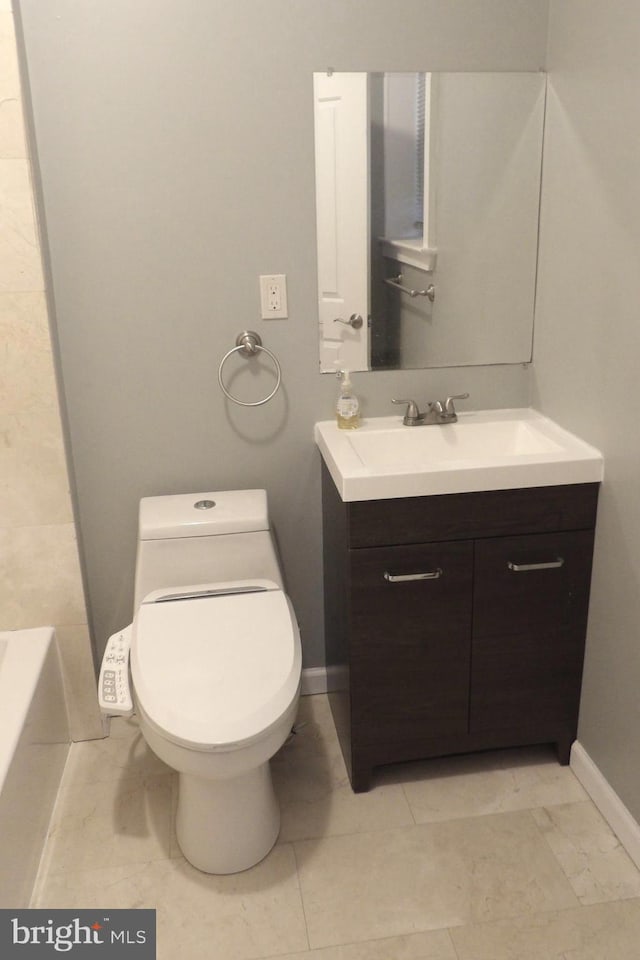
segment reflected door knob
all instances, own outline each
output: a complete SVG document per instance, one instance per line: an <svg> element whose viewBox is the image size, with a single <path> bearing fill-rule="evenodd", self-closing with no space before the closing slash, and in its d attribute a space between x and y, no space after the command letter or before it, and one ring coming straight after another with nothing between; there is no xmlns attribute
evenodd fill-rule
<svg viewBox="0 0 640 960"><path fill-rule="evenodd" d="M360 329L363 325L363 319L361 315L357 314L352 314L348 320L341 318L335 318L333 322L339 322L343 324L351 326L355 330Z"/></svg>

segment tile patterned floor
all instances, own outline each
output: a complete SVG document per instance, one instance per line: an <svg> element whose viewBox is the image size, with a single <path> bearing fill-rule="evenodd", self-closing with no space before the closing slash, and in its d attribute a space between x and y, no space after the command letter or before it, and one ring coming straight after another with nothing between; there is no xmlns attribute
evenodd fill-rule
<svg viewBox="0 0 640 960"><path fill-rule="evenodd" d="M147 750L134 721L114 721L110 739L73 744L53 820L33 907L155 907L158 913L158 960L255 960L273 956L288 960L638 960L640 953L640 874L569 769L558 766L551 751L537 748L400 765L380 772L370 793L355 795L350 789L325 696L302 699L298 733L271 763L282 808L282 828L278 844L262 864L230 878L206 876L191 868L180 854L173 831L176 776Z"/></svg>

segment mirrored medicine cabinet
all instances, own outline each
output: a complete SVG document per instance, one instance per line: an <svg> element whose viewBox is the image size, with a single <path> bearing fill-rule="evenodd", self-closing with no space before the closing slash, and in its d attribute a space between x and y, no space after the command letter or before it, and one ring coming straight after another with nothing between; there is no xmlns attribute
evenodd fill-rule
<svg viewBox="0 0 640 960"><path fill-rule="evenodd" d="M527 362L531 360L546 79L543 73L343 73L332 71L314 74L314 98L320 371L335 372L337 365L355 370L402 369Z"/></svg>

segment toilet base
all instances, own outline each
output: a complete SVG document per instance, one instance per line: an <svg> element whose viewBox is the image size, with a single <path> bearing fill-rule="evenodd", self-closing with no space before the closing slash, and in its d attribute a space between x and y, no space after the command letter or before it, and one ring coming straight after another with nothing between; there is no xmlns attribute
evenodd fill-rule
<svg viewBox="0 0 640 960"><path fill-rule="evenodd" d="M280 811L273 787L269 763L267 762L239 776L227 779L209 780L180 772L178 804L176 818L176 834L179 845L186 859L199 870L213 874L228 874L242 871L256 864L266 856L276 842L280 827Z"/></svg>

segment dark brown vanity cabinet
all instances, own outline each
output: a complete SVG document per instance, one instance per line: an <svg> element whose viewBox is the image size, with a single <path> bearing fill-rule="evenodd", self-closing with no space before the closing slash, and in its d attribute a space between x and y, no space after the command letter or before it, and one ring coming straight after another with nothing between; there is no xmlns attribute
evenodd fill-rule
<svg viewBox="0 0 640 960"><path fill-rule="evenodd" d="M354 791L367 790L374 766L404 760L517 745L550 742L556 744L560 761L566 764L576 732L585 637L598 483L376 501L343 503L323 463L324 570L327 661L337 688L329 694L333 714Z"/></svg>

